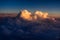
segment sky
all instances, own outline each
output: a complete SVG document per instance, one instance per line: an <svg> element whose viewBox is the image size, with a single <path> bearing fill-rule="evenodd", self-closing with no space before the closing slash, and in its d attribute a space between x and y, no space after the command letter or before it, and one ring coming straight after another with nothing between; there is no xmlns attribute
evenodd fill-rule
<svg viewBox="0 0 60 40"><path fill-rule="evenodd" d="M58 0L0 0L0 13L17 13L21 10L24 10L25 9L29 11L33 12L37 10L45 12L48 12L50 14L60 14L60 1Z"/></svg>

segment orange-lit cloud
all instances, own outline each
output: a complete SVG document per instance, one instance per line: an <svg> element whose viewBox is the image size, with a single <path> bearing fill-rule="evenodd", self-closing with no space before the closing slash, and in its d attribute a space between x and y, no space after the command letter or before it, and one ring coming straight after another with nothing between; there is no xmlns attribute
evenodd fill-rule
<svg viewBox="0 0 60 40"><path fill-rule="evenodd" d="M24 19L28 20L32 20L31 12L27 11L28 10L23 10L21 14L21 17Z"/></svg>
<svg viewBox="0 0 60 40"><path fill-rule="evenodd" d="M35 14L36 15L40 17L41 18L48 18L48 13L46 13L48 12L44 13L40 11L36 11Z"/></svg>
<svg viewBox="0 0 60 40"><path fill-rule="evenodd" d="M46 13L48 12L44 13L42 17L44 18L48 18L48 13Z"/></svg>
<svg viewBox="0 0 60 40"><path fill-rule="evenodd" d="M21 16L20 17L24 18L22 19L31 20L37 20L38 17L43 19L48 18L48 13L47 12L45 13L40 11L36 11L35 10L34 15L30 12L26 10L24 10L21 12Z"/></svg>

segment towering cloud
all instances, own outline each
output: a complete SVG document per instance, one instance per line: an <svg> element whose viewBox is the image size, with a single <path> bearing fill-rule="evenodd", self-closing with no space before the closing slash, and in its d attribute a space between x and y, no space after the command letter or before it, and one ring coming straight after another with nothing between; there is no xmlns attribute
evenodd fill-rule
<svg viewBox="0 0 60 40"><path fill-rule="evenodd" d="M27 10L22 10L20 16L22 18L26 20L30 20L29 21L33 20L37 20L39 16L40 19L42 19L48 18L48 13L46 11L46 13L39 11L35 11L34 14L33 14Z"/></svg>
<svg viewBox="0 0 60 40"><path fill-rule="evenodd" d="M32 20L32 18L31 14L32 16L31 12L27 11L28 10L24 10L21 12L21 16L19 17L23 17L21 18L28 20Z"/></svg>
<svg viewBox="0 0 60 40"><path fill-rule="evenodd" d="M47 18L48 17L48 13L44 13L40 11L36 11L35 14L36 15L41 18Z"/></svg>

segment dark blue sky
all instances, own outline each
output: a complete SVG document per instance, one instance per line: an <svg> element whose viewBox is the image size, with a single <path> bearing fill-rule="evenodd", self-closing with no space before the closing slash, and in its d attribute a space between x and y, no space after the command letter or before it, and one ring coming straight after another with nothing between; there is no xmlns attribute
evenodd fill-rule
<svg viewBox="0 0 60 40"><path fill-rule="evenodd" d="M57 13L59 14L60 12L60 1L58 0L0 0L0 12L8 13L6 12L10 13L14 12L18 13L20 9L21 10L26 9L32 12L36 11L37 10L43 11L46 12L58 14Z"/></svg>

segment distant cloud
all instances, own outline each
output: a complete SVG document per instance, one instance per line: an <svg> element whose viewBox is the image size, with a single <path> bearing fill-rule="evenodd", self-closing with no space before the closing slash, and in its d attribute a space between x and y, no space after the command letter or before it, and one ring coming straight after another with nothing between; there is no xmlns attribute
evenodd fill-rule
<svg viewBox="0 0 60 40"><path fill-rule="evenodd" d="M44 13L40 11L36 11L35 14L36 15L37 15L41 18L47 18L48 17L48 13Z"/></svg>
<svg viewBox="0 0 60 40"><path fill-rule="evenodd" d="M37 20L38 16L40 18L46 19L44 18L48 18L48 13L46 11L45 13L41 11L35 11L34 14L33 14L27 10L22 10L21 12L21 16L19 16L26 20L34 20L32 19Z"/></svg>
<svg viewBox="0 0 60 40"><path fill-rule="evenodd" d="M24 18L22 19L31 20L32 19L31 12L27 11L28 10L24 10L21 12L21 16L20 17Z"/></svg>

